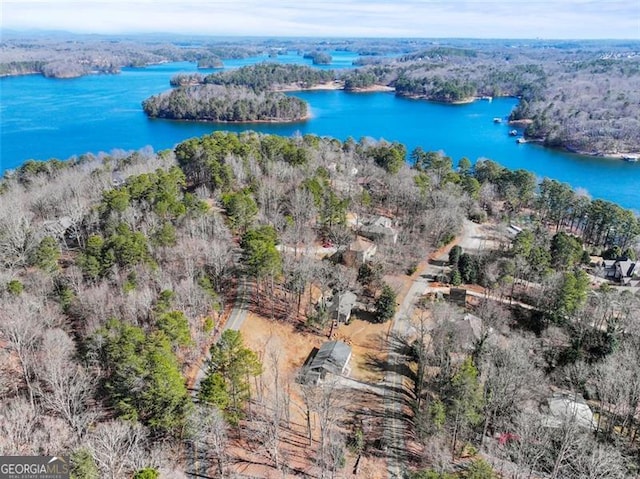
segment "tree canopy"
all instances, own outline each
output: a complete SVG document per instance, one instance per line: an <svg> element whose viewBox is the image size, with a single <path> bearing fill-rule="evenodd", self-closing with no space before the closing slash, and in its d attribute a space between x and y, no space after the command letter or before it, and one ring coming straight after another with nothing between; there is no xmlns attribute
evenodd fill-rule
<svg viewBox="0 0 640 479"><path fill-rule="evenodd" d="M262 372L262 365L255 353L244 346L241 333L233 330L226 330L218 342L212 346L210 352L211 356L208 365L209 370L199 393L200 400L214 405L224 411L230 421L235 422L244 415L243 409L245 401L249 398L249 378L258 375Z"/></svg>
<svg viewBox="0 0 640 479"><path fill-rule="evenodd" d="M122 417L133 420L139 420L158 433L165 434L179 430L183 425L191 404L179 366L168 339L162 332L146 333L140 328L126 324L116 320L111 320L104 329L98 332L96 342L100 348L108 374L105 384L111 404Z"/></svg>

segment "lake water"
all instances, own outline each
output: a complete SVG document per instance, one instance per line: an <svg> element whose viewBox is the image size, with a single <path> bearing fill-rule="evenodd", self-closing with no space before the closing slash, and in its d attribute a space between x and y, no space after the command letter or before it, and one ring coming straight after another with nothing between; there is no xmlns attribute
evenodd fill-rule
<svg viewBox="0 0 640 479"><path fill-rule="evenodd" d="M490 158L510 168L524 168L541 177L551 177L586 190L594 197L614 201L625 207L640 210L640 163L590 158L551 150L532 144L519 145L508 135L509 127L505 124L494 124L493 117L506 117L517 102L513 98L496 99L492 102L479 101L466 105L447 105L397 98L391 93L354 94L337 91L319 91L294 93L310 104L313 118L305 122L285 125L262 124L220 125L148 119L141 110L141 100L169 88L169 80L175 73L196 71L196 65L184 62L159 65L137 69L124 69L120 75L99 75L63 80L47 79L37 75L0 79L0 172L18 166L27 159L66 158L88 152L110 152L116 149L132 150L150 145L156 150L170 148L184 139L218 130L242 131L248 129L285 135L310 133L342 139L352 137L356 140L364 136L402 142L410 150L419 145L426 150L442 150L457 162L463 155L474 161L480 158ZM346 52L333 52L333 64L321 68L348 68L357 55ZM227 69L270 59L266 56L224 61ZM311 64L294 52L277 58L284 63Z"/></svg>

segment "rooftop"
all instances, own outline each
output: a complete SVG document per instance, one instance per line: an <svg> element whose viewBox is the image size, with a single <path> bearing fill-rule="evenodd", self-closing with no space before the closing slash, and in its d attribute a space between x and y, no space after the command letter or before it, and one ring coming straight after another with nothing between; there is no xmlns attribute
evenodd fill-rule
<svg viewBox="0 0 640 479"><path fill-rule="evenodd" d="M332 342L327 342L322 345L309 365L307 370L320 370L322 369L333 374L338 375L342 374L351 356L351 347L340 341L330 341Z"/></svg>
<svg viewBox="0 0 640 479"><path fill-rule="evenodd" d="M573 420L580 426L586 428L591 428L595 427L595 423L593 413L580 394L559 392L555 394L547 400L551 417L548 421L549 427L559 427L565 420Z"/></svg>
<svg viewBox="0 0 640 479"><path fill-rule="evenodd" d="M353 292L349 291L345 291L334 296L331 301L328 305L328 309L330 313L338 312L338 320L347 321L356 302L357 296Z"/></svg>

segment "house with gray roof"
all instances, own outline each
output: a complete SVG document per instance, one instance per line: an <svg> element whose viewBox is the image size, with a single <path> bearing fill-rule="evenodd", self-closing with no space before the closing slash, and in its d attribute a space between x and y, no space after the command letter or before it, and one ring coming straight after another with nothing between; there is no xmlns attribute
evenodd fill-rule
<svg viewBox="0 0 640 479"><path fill-rule="evenodd" d="M626 258L621 259L613 260L603 260L601 265L604 277L607 279L621 283L625 285L629 285L635 276L640 275L640 262L630 260Z"/></svg>
<svg viewBox="0 0 640 479"><path fill-rule="evenodd" d="M331 341L323 344L303 367L301 372L300 379L303 383L316 385L325 380L328 375L339 376L349 374L348 364L351 358L352 352L351 347L345 343L340 341Z"/></svg>
<svg viewBox="0 0 640 479"><path fill-rule="evenodd" d="M365 224L360 228L359 233L363 236L375 241L387 241L394 244L396 243L398 236L397 230L393 227L393 223L390 218L383 216L378 216Z"/></svg>
<svg viewBox="0 0 640 479"><path fill-rule="evenodd" d="M335 295L334 295L330 302L327 303L327 309L330 319L339 321L337 323L348 323L353 309L356 303L357 297L352 291L346 291Z"/></svg>
<svg viewBox="0 0 640 479"><path fill-rule="evenodd" d="M73 224L72 220L69 216L65 216L59 218L55 220L46 221L42 224L44 229L48 234L57 238L63 238L68 230Z"/></svg>
<svg viewBox="0 0 640 479"><path fill-rule="evenodd" d="M472 350L482 338L483 334L482 327L483 329L483 321L480 317L470 314L465 314L463 318L453 322L453 325L455 333L463 347Z"/></svg>

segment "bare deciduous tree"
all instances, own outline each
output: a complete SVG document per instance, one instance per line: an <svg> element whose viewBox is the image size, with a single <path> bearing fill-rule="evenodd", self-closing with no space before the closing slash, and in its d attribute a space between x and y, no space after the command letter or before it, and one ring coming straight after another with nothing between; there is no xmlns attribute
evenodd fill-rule
<svg viewBox="0 0 640 479"><path fill-rule="evenodd" d="M340 444L341 440L336 429L340 412L343 410L345 398L344 394L338 387L337 378L328 378L316 387L314 393L315 395L313 405L318 418L319 432L319 446L317 458L321 469L321 478L326 478L328 473L332 476L336 469L335 460L335 446Z"/></svg>
<svg viewBox="0 0 640 479"><path fill-rule="evenodd" d="M34 389L32 383L33 367L35 359L35 354L39 347L42 335L42 325L38 317L37 304L30 298L25 299L21 297L5 303L0 311L0 332L8 342L9 346L18 358L31 405L34 408Z"/></svg>
<svg viewBox="0 0 640 479"><path fill-rule="evenodd" d="M220 411L212 407L204 405L197 405L188 419L187 426L187 434L188 440L191 444L193 453L192 457L194 462L193 467L195 473L200 474L205 473L210 466L214 465L217 477L226 477L228 457L226 451L228 440L227 434L228 426ZM201 469L200 461L204 461L204 465Z"/></svg>
<svg viewBox="0 0 640 479"><path fill-rule="evenodd" d="M38 420L38 415L33 405L21 397L17 397L5 403L0 410L0 454L5 455L16 455L33 454L36 450L36 445L34 438L39 425Z"/></svg>
<svg viewBox="0 0 640 479"><path fill-rule="evenodd" d="M79 439L84 435L91 423L95 420L97 413L89 404L94 391L95 377L74 361L75 347L71 338L63 331L59 329L53 329L45 332L36 375L40 381L38 388L39 397L43 407L61 417L72 429Z"/></svg>
<svg viewBox="0 0 640 479"><path fill-rule="evenodd" d="M581 449L581 454L578 454L572 468L572 470L566 477L573 479L623 479L628 477L624 461L620 451L613 447L607 445L597 444L590 440L585 440Z"/></svg>
<svg viewBox="0 0 640 479"><path fill-rule="evenodd" d="M291 241L294 245L295 254L297 255L298 243L305 243L306 236L310 229L309 226L311 222L315 217L317 213L313 197L309 191L301 188L297 188L289 195L286 201L285 206L287 212L293 221L292 227L287 230L290 231Z"/></svg>
<svg viewBox="0 0 640 479"><path fill-rule="evenodd" d="M490 427L499 432L505 432L524 401L535 397L535 391L540 389L542 377L539 371L535 369L529 358L525 345L516 343L505 349L497 348L491 348L487 353L486 361L482 366L482 371L484 378L484 423L481 443L483 442Z"/></svg>
<svg viewBox="0 0 640 479"><path fill-rule="evenodd" d="M32 223L33 218L33 214L26 211L19 201L6 193L3 197L2 206L0 209L0 260L4 267L11 269L26 264L28 260L29 256L36 247L41 238L41 234Z"/></svg>
<svg viewBox="0 0 640 479"><path fill-rule="evenodd" d="M285 465L286 458L283 454L282 448L283 432L288 423L290 400L288 378L282 374L283 364L282 345L278 338L270 337L265 345L263 364L265 364L264 372L260 378L261 384L257 399L258 404L254 411L253 428L256 435L255 439L266 451L268 455L273 462L276 469L282 470Z"/></svg>
<svg viewBox="0 0 640 479"><path fill-rule="evenodd" d="M146 432L143 426L119 420L113 420L98 425L89 435L87 439L87 445L103 476L112 479L118 479L140 468L145 466L146 456L145 448L146 438Z"/></svg>
<svg viewBox="0 0 640 479"><path fill-rule="evenodd" d="M544 417L537 413L526 413L522 412L513 425L512 437L507 437L503 449L503 453L513 462L515 469L512 475L512 479L521 479L534 477L542 468L543 463L551 442L550 430L545 423Z"/></svg>

